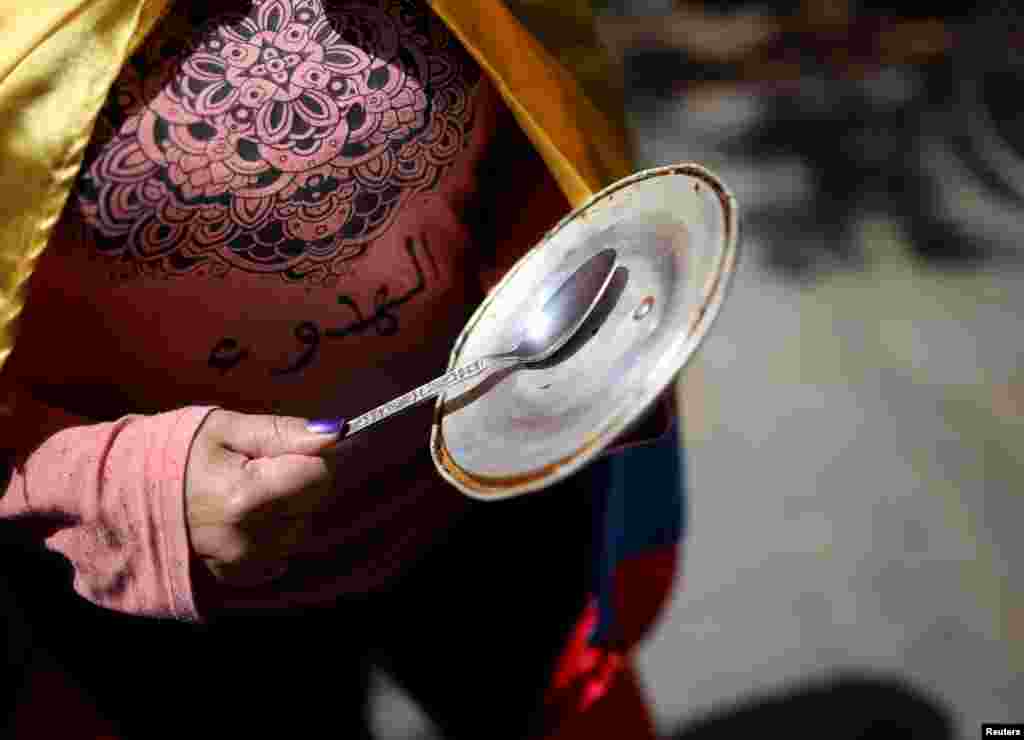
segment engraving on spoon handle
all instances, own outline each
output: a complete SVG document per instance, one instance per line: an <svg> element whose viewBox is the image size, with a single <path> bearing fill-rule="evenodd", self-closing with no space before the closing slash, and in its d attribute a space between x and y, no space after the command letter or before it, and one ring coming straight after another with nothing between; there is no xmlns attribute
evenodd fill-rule
<svg viewBox="0 0 1024 740"><path fill-rule="evenodd" d="M493 367L510 365L510 360L493 357L482 357L473 362L455 369L358 417L349 422L345 437L349 436L406 409L436 396L449 387L478 375Z"/></svg>

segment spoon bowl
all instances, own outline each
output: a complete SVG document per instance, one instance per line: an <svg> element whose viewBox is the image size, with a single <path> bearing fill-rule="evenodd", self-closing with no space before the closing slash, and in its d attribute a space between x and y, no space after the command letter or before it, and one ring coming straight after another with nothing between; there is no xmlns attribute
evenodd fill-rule
<svg viewBox="0 0 1024 740"><path fill-rule="evenodd" d="M522 338L518 346L506 354L496 357L516 358L525 363L536 363L546 360L566 344L591 314L605 291L614 273L616 258L615 249L605 249L589 259L568 278L549 299L530 313L526 319Z"/></svg>

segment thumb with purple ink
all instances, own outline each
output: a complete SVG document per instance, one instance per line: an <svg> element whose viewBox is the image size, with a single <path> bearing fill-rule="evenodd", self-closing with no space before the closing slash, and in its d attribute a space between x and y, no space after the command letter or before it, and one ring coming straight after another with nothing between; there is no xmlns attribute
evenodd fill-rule
<svg viewBox="0 0 1024 740"><path fill-rule="evenodd" d="M306 455L320 455L337 443L345 423L342 419L310 421L295 417L264 415L250 415L217 411L226 415L220 428L225 445L230 449L251 458L276 457L289 454Z"/></svg>

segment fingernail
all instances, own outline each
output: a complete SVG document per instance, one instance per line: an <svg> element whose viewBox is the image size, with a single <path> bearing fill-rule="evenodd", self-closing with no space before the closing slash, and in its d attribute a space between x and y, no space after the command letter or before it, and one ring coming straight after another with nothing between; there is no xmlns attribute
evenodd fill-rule
<svg viewBox="0 0 1024 740"><path fill-rule="evenodd" d="M337 418L333 419L326 419L312 420L307 423L307 430L312 433L319 434L330 435L339 433L346 424L346 420L342 418Z"/></svg>

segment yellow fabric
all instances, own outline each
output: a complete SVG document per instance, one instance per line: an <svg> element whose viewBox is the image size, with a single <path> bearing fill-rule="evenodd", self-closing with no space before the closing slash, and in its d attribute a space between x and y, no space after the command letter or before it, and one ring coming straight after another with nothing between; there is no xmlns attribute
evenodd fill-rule
<svg viewBox="0 0 1024 740"><path fill-rule="evenodd" d="M161 16L166 3L141 0L55 0L27 3L20 0L1 0L0 11L0 103L0 329L0 366L13 350L15 322L24 305L24 287L62 211L90 137L96 117L122 65Z"/></svg>
<svg viewBox="0 0 1024 740"><path fill-rule="evenodd" d="M0 0L0 139L0 368L14 347L16 320L24 305L24 287L66 203L99 112L120 69L171 5L171 0ZM552 53L498 0L430 0L430 5L468 49L494 83L571 203L577 206L597 190L629 172L628 147L621 124L601 113L558 59L572 59L573 53ZM580 0L574 0L571 13L554 13L571 21L574 29L586 28L588 20ZM534 0L526 6L558 8L558 3ZM559 34L550 31L543 35L550 47ZM579 35L568 38L579 47Z"/></svg>
<svg viewBox="0 0 1024 740"><path fill-rule="evenodd" d="M594 0L503 0L513 14L579 82L586 94L616 128L620 139L628 139L625 121L625 81L620 68L614 74L604 44L599 35L591 7Z"/></svg>
<svg viewBox="0 0 1024 740"><path fill-rule="evenodd" d="M630 164L622 132L584 96L578 83L544 46L520 24L504 4L496 0L432 0L430 4L490 77L531 141L538 150L571 203L577 205L605 185L628 173Z"/></svg>

